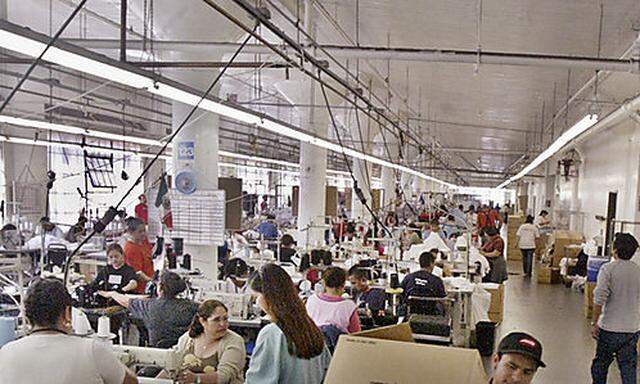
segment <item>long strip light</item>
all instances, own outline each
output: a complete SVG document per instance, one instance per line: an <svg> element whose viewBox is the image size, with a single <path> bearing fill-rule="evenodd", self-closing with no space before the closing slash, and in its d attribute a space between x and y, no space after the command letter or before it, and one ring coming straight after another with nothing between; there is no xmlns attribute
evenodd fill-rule
<svg viewBox="0 0 640 384"><path fill-rule="evenodd" d="M68 44L56 43L43 55L43 60L130 87L146 90L154 94L189 105L194 106L200 101L200 96L190 90L183 90L184 86L166 79L155 80L156 75L137 69L123 69L124 65L106 57ZM394 163L350 148L344 148L339 145L327 140L301 131L283 122L278 121L266 115L246 109L221 103L210 99L205 99L200 104L200 108L229 118L260 127L274 133L312 144L323 148L372 163L391 168L431 181L453 188L455 185L402 165ZM48 37L20 27L6 21L0 20L0 47L32 57L38 57L45 48Z"/></svg>
<svg viewBox="0 0 640 384"><path fill-rule="evenodd" d="M574 139L589 129L598 122L598 116L594 114L586 116L559 136L550 146L539 155L529 164L518 173L501 184L496 188L500 189L505 187L512 182L521 178L536 168L563 148L567 144Z"/></svg>
<svg viewBox="0 0 640 384"><path fill-rule="evenodd" d="M148 146L161 147L165 144L161 140L149 139L137 136L118 134L64 124L58 124L37 120L20 118L6 115L0 115L0 123L4 123L12 125L38 129L49 130L57 132L80 135L116 141ZM298 163L231 152L223 150L218 150L219 155L248 161L271 164L295 168L300 168ZM327 173L345 176L350 176L349 172L328 169ZM153 157L153 155L144 153L127 150L127 153L144 157ZM22 138L14 138L22 140L23 143L29 142L34 143L38 142L37 140ZM122 154L123 150L113 149L103 149L106 151ZM76 144L64 143L74 148L81 145L80 143ZM168 148L172 148L172 144L169 144ZM167 158L170 156L162 156Z"/></svg>

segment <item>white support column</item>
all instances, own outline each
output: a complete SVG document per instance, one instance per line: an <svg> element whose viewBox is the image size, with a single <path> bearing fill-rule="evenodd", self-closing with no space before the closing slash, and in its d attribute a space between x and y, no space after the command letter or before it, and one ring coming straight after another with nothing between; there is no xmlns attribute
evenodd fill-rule
<svg viewBox="0 0 640 384"><path fill-rule="evenodd" d="M397 182L396 176L396 172L394 169L387 167L382 167L382 171L381 176L382 180L382 184L384 192L384 197L383 206L388 207L387 209L390 209L389 205L392 203L396 196L396 186Z"/></svg>
<svg viewBox="0 0 640 384"><path fill-rule="evenodd" d="M197 190L212 190L218 188L218 157L219 115L199 110L193 115L188 124L175 138L173 143L174 147L173 153L174 183L181 172L192 172L195 178ZM207 278L213 281L217 280L217 246L200 246L184 244L184 253L189 253L192 257L193 267L200 269ZM193 107L177 102L172 102L172 126L174 130L178 128ZM189 156L178 149L181 145L185 148L193 147L193 159ZM193 79L182 79L183 81L191 80L192 85L207 86L202 82L193 84ZM202 113L206 113L201 118L195 119Z"/></svg>

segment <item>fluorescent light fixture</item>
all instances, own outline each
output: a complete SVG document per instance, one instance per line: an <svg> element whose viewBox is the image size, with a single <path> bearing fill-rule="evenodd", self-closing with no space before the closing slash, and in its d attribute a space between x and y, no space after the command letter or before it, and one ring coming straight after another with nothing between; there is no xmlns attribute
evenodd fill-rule
<svg viewBox="0 0 640 384"><path fill-rule="evenodd" d="M196 106L201 97L193 91L181 89L186 87L137 68L125 69L126 65L110 59L68 44L57 43L44 54L43 60L130 87L146 90L157 95L192 106ZM312 144L339 153L344 153L348 156L402 171L427 180L442 184L452 189L454 185L405 166L387 161L350 148L344 148L330 141L301 131L285 123L277 121L265 115L246 109L228 105L209 99L204 99L200 104L200 108L251 125L257 126L277 134ZM38 57L45 48L48 37L20 27L5 21L0 21L0 47L32 57Z"/></svg>
<svg viewBox="0 0 640 384"><path fill-rule="evenodd" d="M57 132L93 137L116 141L155 147L162 147L165 143L159 140L143 138L138 136L117 134L91 129L64 124L58 124L37 120L20 118L6 115L0 115L0 123L4 123L12 125L38 129L49 130ZM299 164L297 163L231 152L223 150L218 150L219 155L243 160L277 165L295 168L299 168ZM27 143L37 145L39 142L46 143L49 141L42 141L24 138L14 138L13 142ZM350 176L350 172L327 169L327 173L344 176ZM137 155L139 152L127 150L126 153ZM123 153L123 150L113 149L112 153ZM69 147L75 148L80 145L68 144ZM152 155L144 153L142 157L152 157ZM171 153L167 153L164 157L168 157ZM167 148L172 147L171 142ZM109 148L103 151L111 151ZM299 173L296 171L290 171L294 173Z"/></svg>
<svg viewBox="0 0 640 384"><path fill-rule="evenodd" d="M574 139L589 129L598 122L598 116L594 114L586 116L560 135L552 144L517 174L502 183L496 188L500 189L506 187L508 184L521 178L536 168L563 148L567 144Z"/></svg>

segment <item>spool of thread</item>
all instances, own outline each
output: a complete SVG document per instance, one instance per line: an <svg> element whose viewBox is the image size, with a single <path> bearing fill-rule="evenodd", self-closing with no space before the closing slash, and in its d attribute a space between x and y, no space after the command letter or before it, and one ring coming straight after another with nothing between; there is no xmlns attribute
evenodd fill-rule
<svg viewBox="0 0 640 384"><path fill-rule="evenodd" d="M102 316L98 318L98 337L102 337L106 338L110 337L110 320L107 316Z"/></svg>
<svg viewBox="0 0 640 384"><path fill-rule="evenodd" d="M89 333L90 324L85 314L81 311L74 312L73 321L72 321L74 333L78 335L85 335Z"/></svg>
<svg viewBox="0 0 640 384"><path fill-rule="evenodd" d="M183 260L182 267L187 270L191 270L191 255L189 254L184 254L183 256Z"/></svg>
<svg viewBox="0 0 640 384"><path fill-rule="evenodd" d="M12 317L0 317L0 347L16 339L16 318Z"/></svg>

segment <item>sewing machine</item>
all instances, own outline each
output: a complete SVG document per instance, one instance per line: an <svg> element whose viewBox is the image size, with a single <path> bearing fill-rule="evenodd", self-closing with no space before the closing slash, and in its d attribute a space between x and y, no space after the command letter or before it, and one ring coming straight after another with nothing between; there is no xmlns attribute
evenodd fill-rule
<svg viewBox="0 0 640 384"><path fill-rule="evenodd" d="M144 365L161 367L169 373L170 377L174 377L180 368L182 362L180 356L172 349L164 349L122 345L113 345L112 348L122 363L130 367L134 365ZM170 379L162 379L148 378L139 382L160 383L173 383L174 381Z"/></svg>

